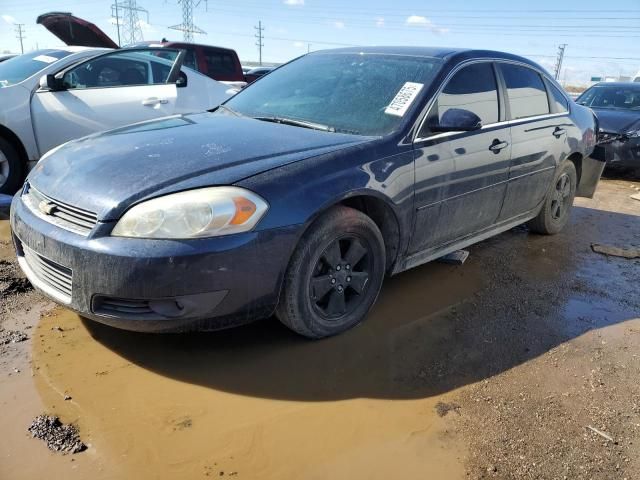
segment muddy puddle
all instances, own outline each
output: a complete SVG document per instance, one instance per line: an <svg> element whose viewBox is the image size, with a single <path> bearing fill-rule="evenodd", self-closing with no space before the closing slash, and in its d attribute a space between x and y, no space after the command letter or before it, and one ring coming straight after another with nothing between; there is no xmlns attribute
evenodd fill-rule
<svg viewBox="0 0 640 480"><path fill-rule="evenodd" d="M434 478L463 478L464 448L447 429L447 418L438 416L435 406L454 390L450 385L408 380L406 373L424 368L424 350L445 340L452 333L444 327L448 311L483 287L483 275L473 261L463 268L433 264L388 281L378 305L366 323L342 336L314 343L297 337L272 319L229 331L205 334L157 336L122 332L87 321L61 308L41 320L36 332L32 358L36 366L35 384L44 404L66 421L76 423L102 469L102 474L117 473L133 478L202 478L206 475L231 475L247 478L387 478L401 472L409 479L431 472ZM424 292L438 293L425 299ZM116 468L107 460L118 459Z"/></svg>

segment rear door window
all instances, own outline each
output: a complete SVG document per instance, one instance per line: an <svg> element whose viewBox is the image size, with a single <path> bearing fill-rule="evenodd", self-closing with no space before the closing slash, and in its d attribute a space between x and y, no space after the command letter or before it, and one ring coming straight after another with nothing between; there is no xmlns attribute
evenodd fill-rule
<svg viewBox="0 0 640 480"><path fill-rule="evenodd" d="M530 68L522 66L502 63L500 67L507 89L508 103L512 119L517 119L548 114L550 114L549 103L545 86L541 77L537 72Z"/></svg>
<svg viewBox="0 0 640 480"><path fill-rule="evenodd" d="M234 54L226 51L207 48L203 49L203 53L208 75L214 78L221 77L228 77L236 74L236 60Z"/></svg>
<svg viewBox="0 0 640 480"><path fill-rule="evenodd" d="M478 63L464 67L455 74L447 84L438 97L436 106L437 110L438 120L442 120L442 115L448 110L452 108L464 109L475 113L481 120L483 125L499 122L499 106L497 86L494 70L491 63Z"/></svg>

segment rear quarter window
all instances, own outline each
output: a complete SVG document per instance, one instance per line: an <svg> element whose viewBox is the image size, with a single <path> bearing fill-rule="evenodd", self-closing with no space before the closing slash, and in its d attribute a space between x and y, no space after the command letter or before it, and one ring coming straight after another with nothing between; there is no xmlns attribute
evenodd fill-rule
<svg viewBox="0 0 640 480"><path fill-rule="evenodd" d="M549 83L549 87L552 101L555 107L556 112L567 112L569 106L568 101L565 96L561 93L559 89L552 84Z"/></svg>
<svg viewBox="0 0 640 480"><path fill-rule="evenodd" d="M522 66L502 63L500 67L507 88L508 104L510 110L511 118L516 119L548 114L550 114L549 103L545 86L541 77L537 72L530 68Z"/></svg>

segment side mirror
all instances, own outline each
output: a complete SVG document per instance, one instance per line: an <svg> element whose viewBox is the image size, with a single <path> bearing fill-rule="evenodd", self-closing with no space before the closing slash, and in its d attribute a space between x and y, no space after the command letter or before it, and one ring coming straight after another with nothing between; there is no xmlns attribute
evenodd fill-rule
<svg viewBox="0 0 640 480"><path fill-rule="evenodd" d="M40 79L39 84L39 88L42 90L57 91L62 89L62 82L58 79L52 74L43 75Z"/></svg>
<svg viewBox="0 0 640 480"><path fill-rule="evenodd" d="M187 76L185 73L181 71L178 76L178 77L176 81L176 88L183 88L187 86L188 85L188 81Z"/></svg>
<svg viewBox="0 0 640 480"><path fill-rule="evenodd" d="M430 130L434 132L441 132L472 131L480 129L482 125L481 119L474 113L465 109L451 108L446 110L439 122L436 121L434 124L430 125Z"/></svg>

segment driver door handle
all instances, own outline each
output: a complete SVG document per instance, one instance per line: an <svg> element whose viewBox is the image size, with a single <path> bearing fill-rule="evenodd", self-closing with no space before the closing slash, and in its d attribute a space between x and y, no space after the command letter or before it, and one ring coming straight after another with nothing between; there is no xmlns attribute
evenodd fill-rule
<svg viewBox="0 0 640 480"><path fill-rule="evenodd" d="M505 141L501 141L497 139L494 139L493 143L489 146L489 150L490 150L497 154L498 153L503 149L509 146L509 143Z"/></svg>
<svg viewBox="0 0 640 480"><path fill-rule="evenodd" d="M145 106L155 106L161 104L167 104L169 100L165 99L161 99L156 97L152 97L145 99L142 101L142 105Z"/></svg>

